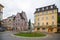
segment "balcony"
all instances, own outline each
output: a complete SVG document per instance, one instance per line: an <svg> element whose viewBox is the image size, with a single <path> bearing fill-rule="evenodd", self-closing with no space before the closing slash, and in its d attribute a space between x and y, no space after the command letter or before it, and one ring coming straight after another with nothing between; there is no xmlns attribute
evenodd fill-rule
<svg viewBox="0 0 60 40"><path fill-rule="evenodd" d="M54 25L43 25L41 26L33 26L39 28L41 27L44 28L53 28L58 26Z"/></svg>

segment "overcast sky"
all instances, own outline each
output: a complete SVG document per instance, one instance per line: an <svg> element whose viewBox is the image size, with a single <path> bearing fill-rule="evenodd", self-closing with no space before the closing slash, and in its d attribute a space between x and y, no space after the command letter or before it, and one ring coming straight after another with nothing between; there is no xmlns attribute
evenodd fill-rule
<svg viewBox="0 0 60 40"><path fill-rule="evenodd" d="M22 11L26 12L27 17L29 20L30 18L33 23L34 21L34 13L37 7L38 8L43 7L49 5L55 4L59 9L60 12L60 0L0 0L0 5L1 3L4 7L3 12L3 18L6 18L12 15L16 15L18 13L16 12L21 12Z"/></svg>

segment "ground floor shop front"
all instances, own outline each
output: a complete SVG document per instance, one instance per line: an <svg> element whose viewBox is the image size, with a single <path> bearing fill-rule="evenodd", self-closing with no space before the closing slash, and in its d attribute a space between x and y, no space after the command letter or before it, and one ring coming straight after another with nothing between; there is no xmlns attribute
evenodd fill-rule
<svg viewBox="0 0 60 40"><path fill-rule="evenodd" d="M57 32L58 28L56 27L36 27L35 26L34 31L46 32Z"/></svg>

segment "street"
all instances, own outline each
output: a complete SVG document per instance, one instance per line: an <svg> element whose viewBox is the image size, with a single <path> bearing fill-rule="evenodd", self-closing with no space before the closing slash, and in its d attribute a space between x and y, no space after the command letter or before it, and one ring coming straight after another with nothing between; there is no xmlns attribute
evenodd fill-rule
<svg viewBox="0 0 60 40"><path fill-rule="evenodd" d="M31 38L25 37L26 38L22 37L11 36L11 34L15 33L13 32L7 31L5 32L0 32L0 40L60 40L60 34L49 34L49 36L44 38L43 38L37 37L39 38L35 37L29 37Z"/></svg>

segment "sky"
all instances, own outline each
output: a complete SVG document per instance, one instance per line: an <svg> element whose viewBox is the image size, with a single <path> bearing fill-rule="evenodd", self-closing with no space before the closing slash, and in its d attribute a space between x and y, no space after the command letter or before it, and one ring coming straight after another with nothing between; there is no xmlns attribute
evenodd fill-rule
<svg viewBox="0 0 60 40"><path fill-rule="evenodd" d="M1 4L4 6L3 11L3 19L4 19L12 15L15 15L19 12L24 11L26 13L27 17L27 19L31 19L31 22L34 23L34 13L36 9L37 8L38 8L50 5L55 4L58 8L60 13L60 0L0 0L0 4Z"/></svg>

